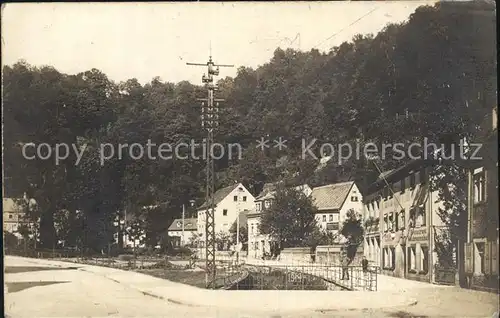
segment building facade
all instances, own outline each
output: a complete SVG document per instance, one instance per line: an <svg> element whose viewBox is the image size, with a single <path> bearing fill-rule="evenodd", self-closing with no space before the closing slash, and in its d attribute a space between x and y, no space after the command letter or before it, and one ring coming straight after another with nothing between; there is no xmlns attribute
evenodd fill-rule
<svg viewBox="0 0 500 318"><path fill-rule="evenodd" d="M485 119L482 128L482 133L480 137L482 146L479 156L482 160L470 160L471 165L468 171L468 226L467 241L464 248L465 260L466 287L489 291L494 290L498 291L498 246L499 242L498 193L498 158L497 105Z"/></svg>
<svg viewBox="0 0 500 318"><path fill-rule="evenodd" d="M275 190L275 184L265 184L263 189L259 195L255 199L254 204L254 208L249 211L247 215L248 243L248 257L253 258L260 258L267 253L271 253L271 249L272 239L266 234L261 233L259 229L262 214L273 205ZM307 185L302 185L295 188L303 193L307 196L311 195L312 189Z"/></svg>
<svg viewBox="0 0 500 318"><path fill-rule="evenodd" d="M254 196L240 183L220 189L214 194L215 207L214 212L215 225L214 225L216 236L220 233L227 235L229 235L229 231L233 225L236 223L238 216L246 210L251 210L254 206ZM206 202L197 209L197 232L200 238L199 247L204 247L206 240L206 219L208 203Z"/></svg>
<svg viewBox="0 0 500 318"><path fill-rule="evenodd" d="M385 175L378 178L376 182L369 186L365 194L364 207L364 221L366 234L364 245L365 256L375 265L380 267L383 274L420 281L435 282L434 266L438 260L435 250L434 235L436 229L442 229L445 225L439 216L438 212L443 206L438 197L438 191L432 191L429 182L429 174L432 168L432 163L415 160L408 164Z"/></svg>
<svg viewBox="0 0 500 318"><path fill-rule="evenodd" d="M168 236L172 239L172 243L174 247L178 247L182 246L189 245L194 241L197 236L198 232L197 222L197 218L188 218L184 219L184 227L183 224L183 219L181 218L179 219L175 219L169 227L168 230Z"/></svg>
<svg viewBox="0 0 500 318"><path fill-rule="evenodd" d="M9 198L3 198L3 230L11 233L19 237L20 237L19 230L23 225L31 229L32 225L30 221L26 218L25 211L17 199ZM30 209L37 204L32 198L29 202ZM25 196L23 200L27 201L28 200Z"/></svg>
<svg viewBox="0 0 500 318"><path fill-rule="evenodd" d="M363 210L363 197L354 181L332 184L313 188L311 195L314 204L318 211L315 217L318 227L322 230L333 234L337 234L341 227L349 210L353 210L357 213L362 214Z"/></svg>

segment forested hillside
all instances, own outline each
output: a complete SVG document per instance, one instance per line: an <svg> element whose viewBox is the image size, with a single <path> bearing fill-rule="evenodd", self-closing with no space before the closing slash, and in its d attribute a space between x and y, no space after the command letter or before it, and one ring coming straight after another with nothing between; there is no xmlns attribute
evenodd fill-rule
<svg viewBox="0 0 500 318"><path fill-rule="evenodd" d="M405 23L388 26L377 35L360 35L325 53L314 50L307 52L277 48L270 62L255 69L241 66L236 77L220 79L218 97L227 99L222 105L221 125L216 137L218 143L240 143L244 150L242 160L217 159L218 187L241 181L256 195L265 183L281 180L291 183L307 182L314 186L353 178L367 184L378 174L371 161L351 159L340 164L335 157L320 172L314 172L319 160L301 158L303 140L317 139L316 145L326 142L333 144L352 143L409 143L427 137L433 141L454 142L464 137L472 138L477 132L477 127L496 100L496 26L494 5L447 2L420 8ZM37 67L21 62L3 69L4 197L19 197L24 191L38 202L39 208L31 212L33 218L40 217L40 238L43 245L52 247L55 238L64 239L68 245L84 243L97 250L107 244L114 231L112 221L119 211L154 205L161 206L149 211L146 226L151 245L155 245L159 234L180 214L182 204L194 198L201 204L204 196L204 160L151 160L147 158L135 161L126 151L122 158L114 157L101 166L98 152L101 144L170 143L201 141L205 135L200 123L201 105L196 99L206 97L204 88L187 82L166 83L157 78L142 86L134 78L121 83L114 82L96 68L76 75L64 74L49 66ZM74 150L59 166L54 160L28 160L22 157L22 146L29 142L87 146L78 166ZM262 151L254 146L261 137L276 138L281 137L287 140L287 150L272 148ZM376 162L384 170L401 165L405 161L385 159Z"/></svg>

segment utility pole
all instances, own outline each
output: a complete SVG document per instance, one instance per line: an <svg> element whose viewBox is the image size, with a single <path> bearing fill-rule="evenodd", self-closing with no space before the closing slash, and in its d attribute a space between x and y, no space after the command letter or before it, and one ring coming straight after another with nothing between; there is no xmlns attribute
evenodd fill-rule
<svg viewBox="0 0 500 318"><path fill-rule="evenodd" d="M206 241L206 284L207 288L215 288L216 272L215 245L215 227L214 212L215 204L214 200L215 186L215 170L213 157L211 152L214 141L214 131L219 125L218 102L223 100L214 98L214 93L218 88L214 81L214 77L219 75L219 67L232 67L235 65L228 65L216 64L212 61L212 57L209 55L209 61L205 63L186 63L187 65L200 66L207 66L207 75L203 74L202 81L207 89L207 98L199 99L202 103L201 123L203 128L207 129L206 152L206 201L208 205L206 213L205 233Z"/></svg>
<svg viewBox="0 0 500 318"><path fill-rule="evenodd" d="M185 204L183 204L182 207L182 227L181 242L181 246L184 246L185 242L184 243L185 225Z"/></svg>

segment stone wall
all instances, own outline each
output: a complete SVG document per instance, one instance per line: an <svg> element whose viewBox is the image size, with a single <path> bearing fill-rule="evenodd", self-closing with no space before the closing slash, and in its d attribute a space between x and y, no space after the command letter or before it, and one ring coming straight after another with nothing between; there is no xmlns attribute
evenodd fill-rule
<svg viewBox="0 0 500 318"><path fill-rule="evenodd" d="M295 248L286 248L282 250L280 256L280 260L286 261L289 262L307 262L311 261L311 249L308 247L297 247Z"/></svg>
<svg viewBox="0 0 500 318"><path fill-rule="evenodd" d="M319 263L329 264L336 265L340 265L341 259L341 247L344 245L336 244L337 245L317 246L316 251L316 262ZM363 249L361 245L357 251L356 255L351 265L356 266L361 266L361 262L363 255Z"/></svg>
<svg viewBox="0 0 500 318"><path fill-rule="evenodd" d="M316 263L335 265L340 265L340 254L342 245L338 244L339 245L317 246L316 251L313 255ZM311 253L311 249L308 247L299 247L297 248L286 248L281 251L280 259L284 261L291 262L309 262L312 260ZM363 255L363 249L361 245L357 251L357 253L352 264L350 265L357 266L361 266L361 262Z"/></svg>

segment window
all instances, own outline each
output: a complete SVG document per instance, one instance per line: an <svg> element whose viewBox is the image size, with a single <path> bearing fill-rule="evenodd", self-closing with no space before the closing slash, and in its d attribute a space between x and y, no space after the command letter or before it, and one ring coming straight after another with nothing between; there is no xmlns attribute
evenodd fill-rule
<svg viewBox="0 0 500 318"><path fill-rule="evenodd" d="M426 224L426 216L425 205L424 207L420 207L416 208L417 217L416 220L416 227L424 227Z"/></svg>
<svg viewBox="0 0 500 318"><path fill-rule="evenodd" d="M254 234L254 224L251 224L251 229L250 233L253 234Z"/></svg>
<svg viewBox="0 0 500 318"><path fill-rule="evenodd" d="M389 228L388 223L388 216L386 215L384 215L384 232L387 232Z"/></svg>
<svg viewBox="0 0 500 318"><path fill-rule="evenodd" d="M390 247L390 257L391 255L390 264L390 268L393 269L394 269L395 263L395 257L396 257L395 253L395 249L394 247Z"/></svg>
<svg viewBox="0 0 500 318"><path fill-rule="evenodd" d="M481 169L479 173L474 173L473 179L474 189L474 203L477 203L485 201L485 178L484 171Z"/></svg>
<svg viewBox="0 0 500 318"><path fill-rule="evenodd" d="M409 271L415 271L416 273L416 246L410 246L408 249L408 267Z"/></svg>
<svg viewBox="0 0 500 318"><path fill-rule="evenodd" d="M246 202L247 201L247 197L245 196L243 196L243 202Z"/></svg>
<svg viewBox="0 0 500 318"><path fill-rule="evenodd" d="M329 217L329 221L332 222L333 220L333 214L330 214Z"/></svg>
<svg viewBox="0 0 500 318"><path fill-rule="evenodd" d="M399 229L405 229L406 226L405 221L405 212L404 210L399 213L399 219L398 221L399 225Z"/></svg>
<svg viewBox="0 0 500 318"><path fill-rule="evenodd" d="M389 266L388 250L389 249L385 248L383 250L383 257L382 262L383 268L388 268Z"/></svg>
<svg viewBox="0 0 500 318"><path fill-rule="evenodd" d="M233 198L234 202L237 202L238 200L238 196L234 196Z"/></svg>
<svg viewBox="0 0 500 318"><path fill-rule="evenodd" d="M257 202L256 205L256 211L260 211L261 209L261 202Z"/></svg>
<svg viewBox="0 0 500 318"><path fill-rule="evenodd" d="M395 249L394 247L390 247L388 248L384 248L383 253L384 258L383 259L383 268L388 269L392 269L394 268L395 260Z"/></svg>
<svg viewBox="0 0 500 318"><path fill-rule="evenodd" d="M497 107L494 107L492 110L492 128L494 131L497 127L497 120L498 114Z"/></svg>
<svg viewBox="0 0 500 318"><path fill-rule="evenodd" d="M269 208L271 204L270 200L265 200L265 208Z"/></svg>
<svg viewBox="0 0 500 318"><path fill-rule="evenodd" d="M351 196L351 201L354 202L358 202L358 197L356 196Z"/></svg>
<svg viewBox="0 0 500 318"><path fill-rule="evenodd" d="M485 243L483 242L477 242L475 243L474 254L474 273L480 275L485 273L484 266L485 260L484 255L485 247Z"/></svg>
<svg viewBox="0 0 500 318"><path fill-rule="evenodd" d="M228 209L227 211L227 209L223 209L223 216L227 216Z"/></svg>
<svg viewBox="0 0 500 318"><path fill-rule="evenodd" d="M394 220L393 213L390 213L388 217L388 229L389 231L393 231L394 229Z"/></svg>
<svg viewBox="0 0 500 318"><path fill-rule="evenodd" d="M326 215L323 215L322 217L322 221L325 222L326 222Z"/></svg>
<svg viewBox="0 0 500 318"><path fill-rule="evenodd" d="M9 219L12 219L13 218L12 214L9 214Z"/></svg>

